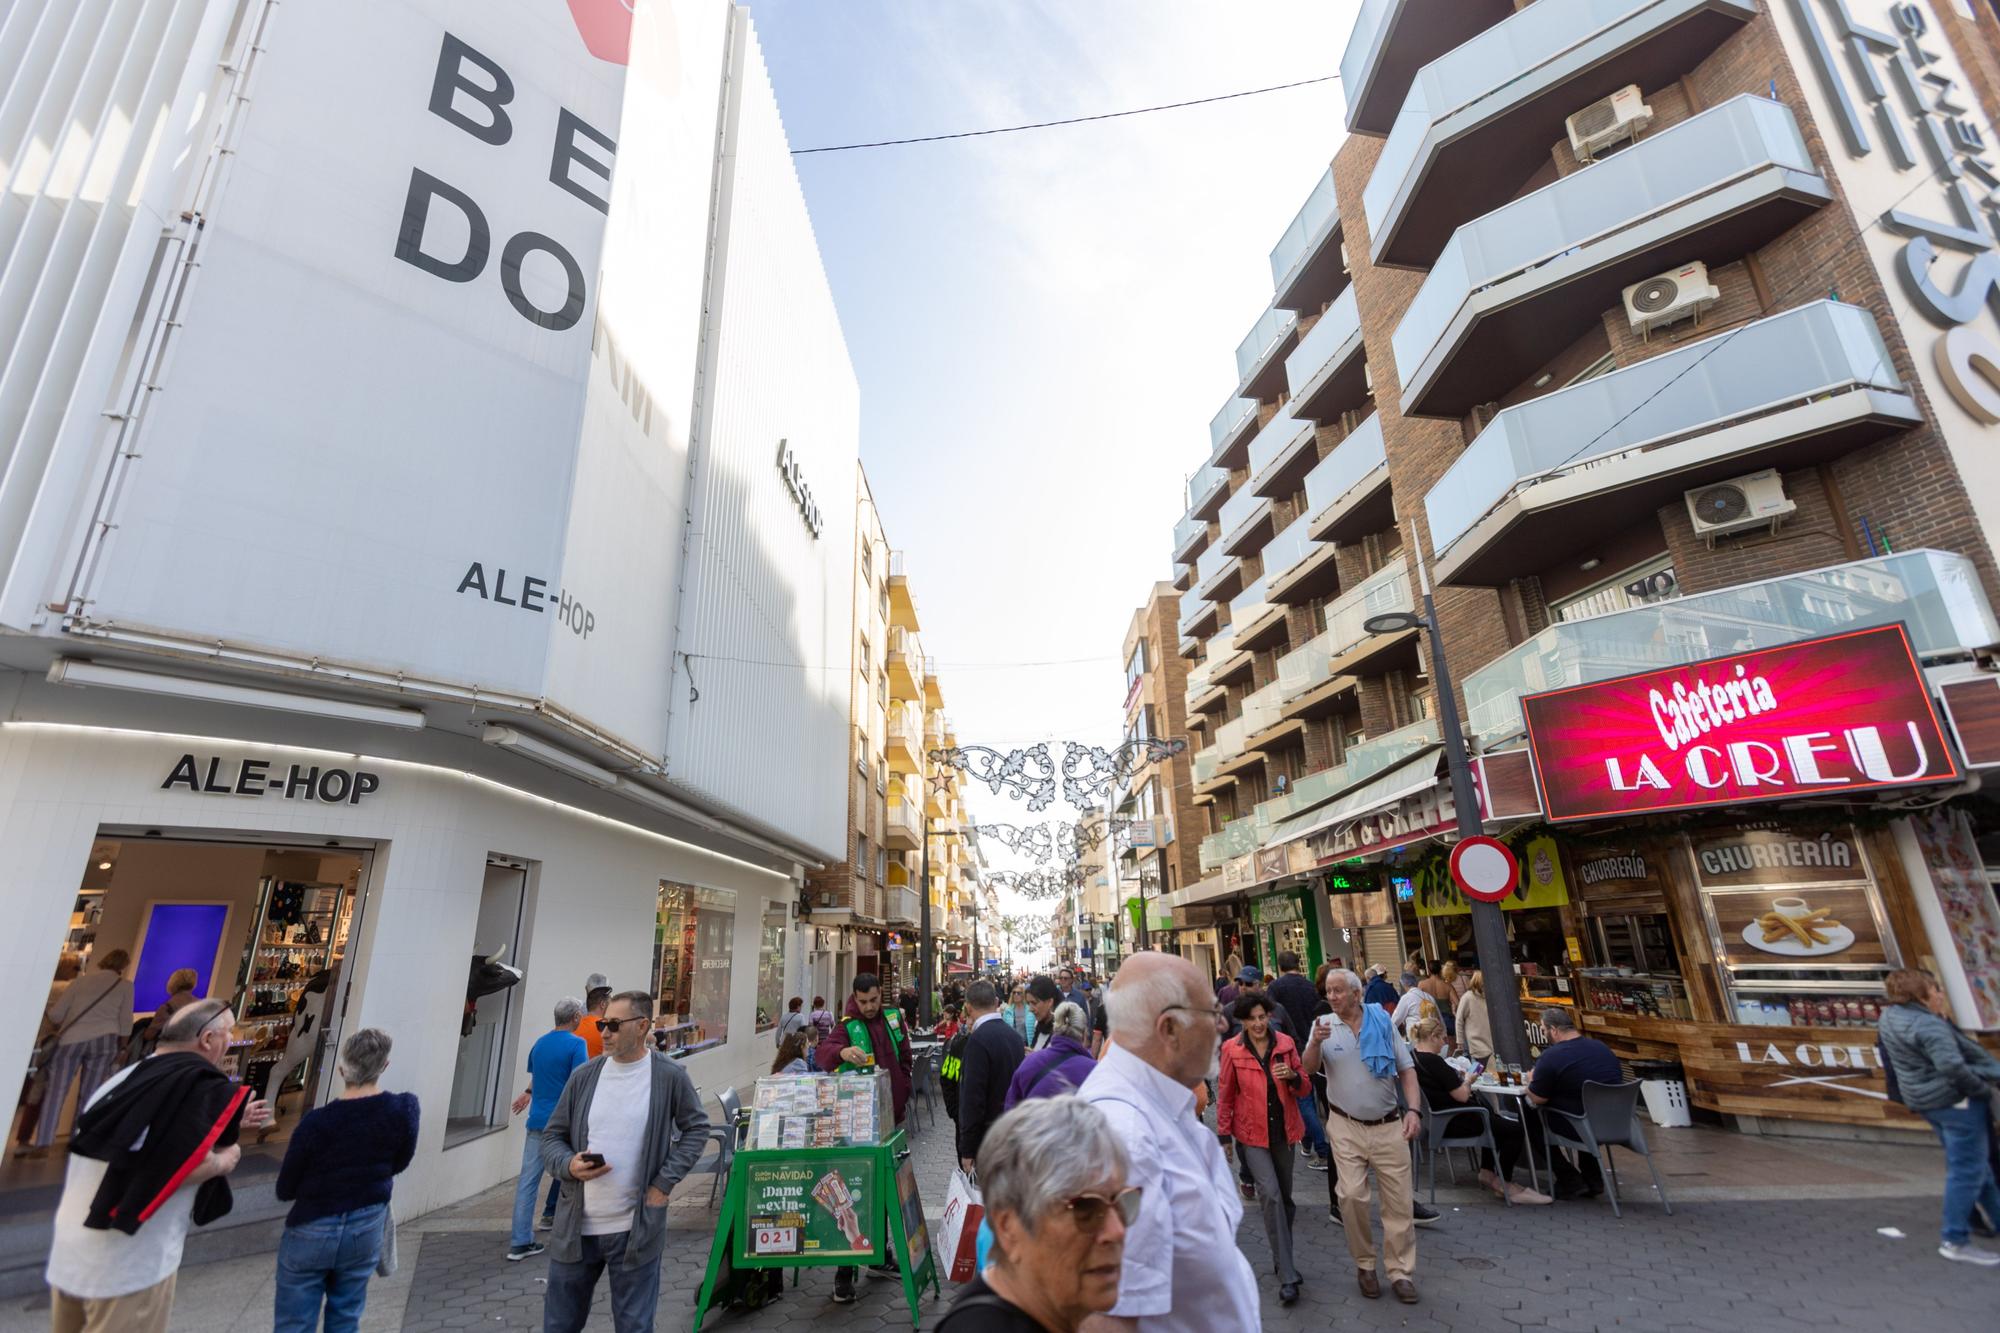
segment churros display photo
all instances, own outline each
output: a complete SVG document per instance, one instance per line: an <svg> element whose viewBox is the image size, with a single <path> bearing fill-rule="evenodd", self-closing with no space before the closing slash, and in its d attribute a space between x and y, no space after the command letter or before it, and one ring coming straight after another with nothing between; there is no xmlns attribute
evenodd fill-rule
<svg viewBox="0 0 2000 1333"><path fill-rule="evenodd" d="M1823 960L1828 966L1878 964L1884 960L1880 935L1865 890L1840 886L1815 886L1798 888L1712 891L1709 896L1725 956L1736 966L1774 966L1790 960Z"/></svg>

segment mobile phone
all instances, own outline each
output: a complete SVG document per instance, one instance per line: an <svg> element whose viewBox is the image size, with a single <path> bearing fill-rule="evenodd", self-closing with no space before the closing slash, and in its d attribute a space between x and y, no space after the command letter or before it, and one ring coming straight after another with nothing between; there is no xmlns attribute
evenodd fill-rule
<svg viewBox="0 0 2000 1333"><path fill-rule="evenodd" d="M584 1152L579 1155L581 1160L587 1165L594 1168L606 1166L606 1160L602 1154L593 1152Z"/></svg>

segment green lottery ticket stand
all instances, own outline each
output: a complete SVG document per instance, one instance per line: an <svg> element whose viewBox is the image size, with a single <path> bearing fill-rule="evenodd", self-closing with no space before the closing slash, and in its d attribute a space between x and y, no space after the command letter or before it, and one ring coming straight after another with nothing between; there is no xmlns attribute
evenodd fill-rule
<svg viewBox="0 0 2000 1333"><path fill-rule="evenodd" d="M896 1255L914 1329L919 1324L922 1289L941 1292L912 1161L904 1133L899 1130L879 1144L815 1148L743 1149L736 1151L696 1310L694 1328L700 1329L723 1269L865 1266L886 1262L889 1249Z"/></svg>

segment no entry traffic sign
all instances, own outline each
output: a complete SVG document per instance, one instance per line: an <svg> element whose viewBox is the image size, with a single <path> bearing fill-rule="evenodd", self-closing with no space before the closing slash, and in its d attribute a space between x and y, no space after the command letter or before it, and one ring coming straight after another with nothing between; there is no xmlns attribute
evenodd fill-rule
<svg viewBox="0 0 2000 1333"><path fill-rule="evenodd" d="M1467 897L1487 903L1499 903L1513 890L1519 875L1519 864L1511 850L1498 839L1482 835L1464 838L1453 848L1449 860L1450 872L1455 883Z"/></svg>

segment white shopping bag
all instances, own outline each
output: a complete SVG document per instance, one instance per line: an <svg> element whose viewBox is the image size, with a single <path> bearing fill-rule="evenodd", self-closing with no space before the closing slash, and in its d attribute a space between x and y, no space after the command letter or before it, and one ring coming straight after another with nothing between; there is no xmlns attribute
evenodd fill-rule
<svg viewBox="0 0 2000 1333"><path fill-rule="evenodd" d="M980 1191L962 1169L954 1169L940 1225L939 1263L949 1281L956 1283L968 1282L976 1273L977 1238L984 1211Z"/></svg>

